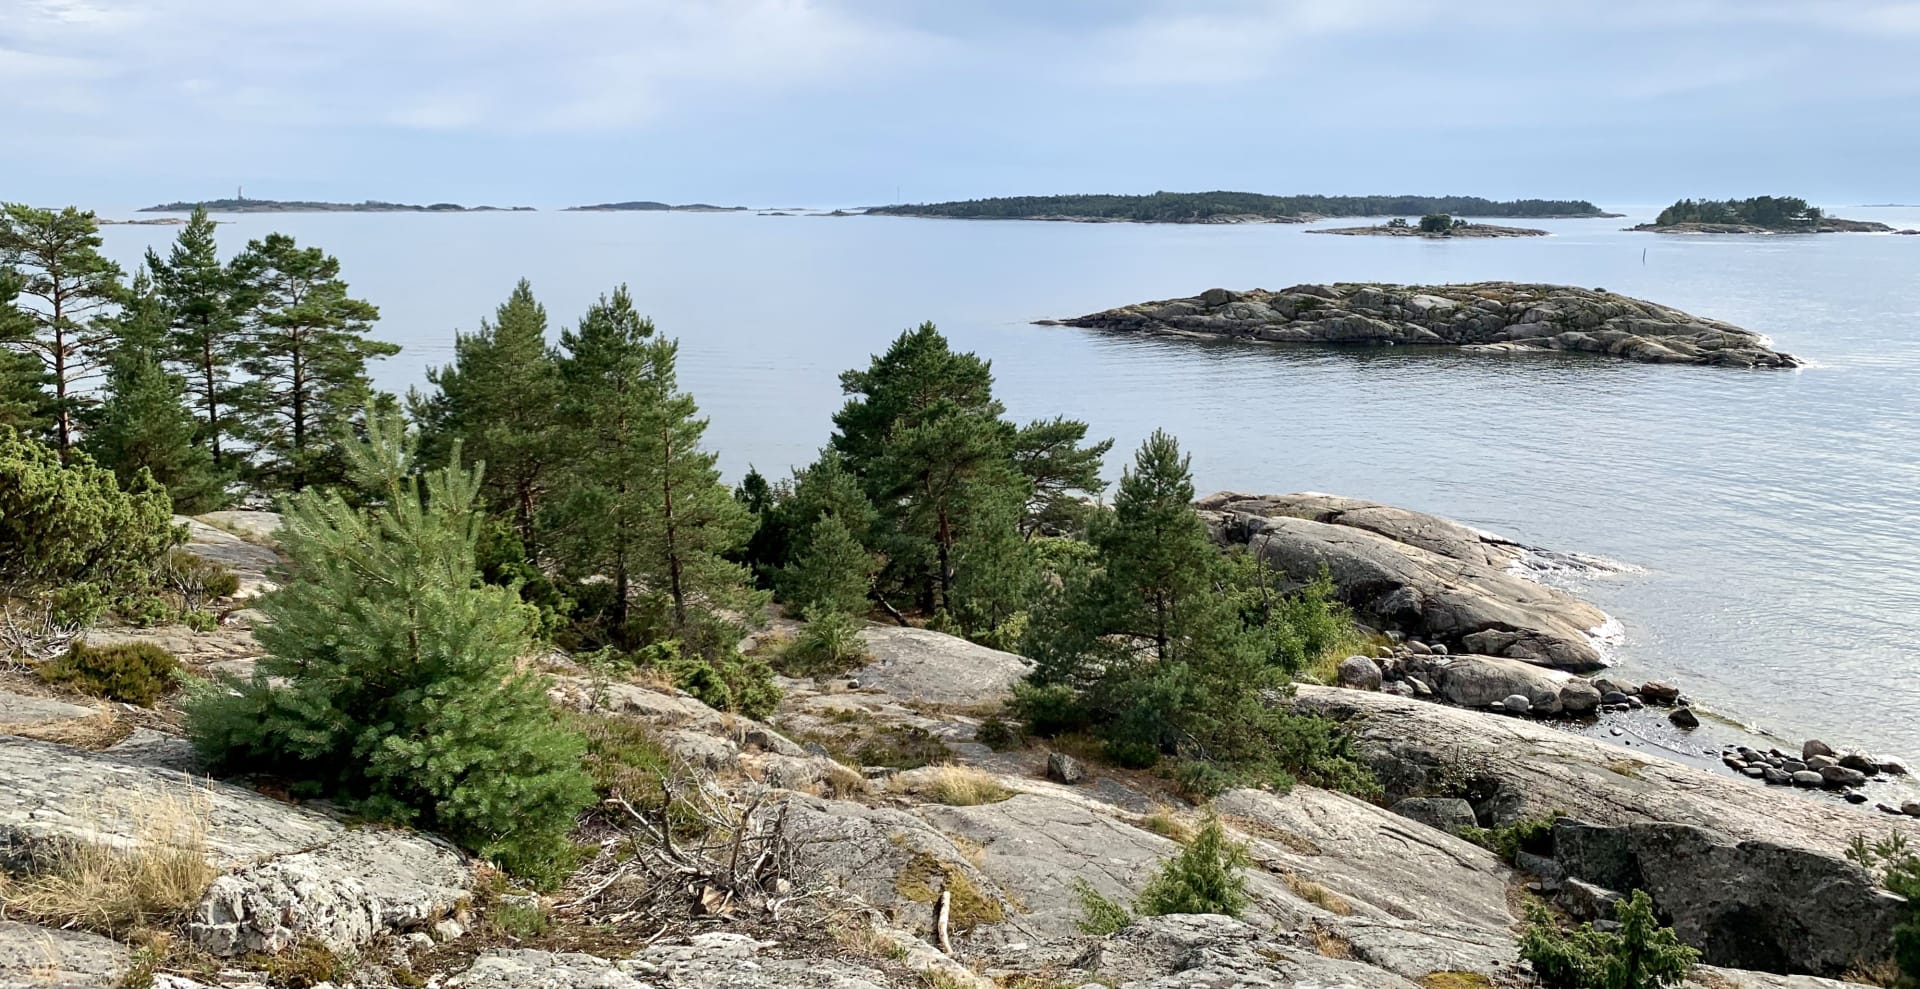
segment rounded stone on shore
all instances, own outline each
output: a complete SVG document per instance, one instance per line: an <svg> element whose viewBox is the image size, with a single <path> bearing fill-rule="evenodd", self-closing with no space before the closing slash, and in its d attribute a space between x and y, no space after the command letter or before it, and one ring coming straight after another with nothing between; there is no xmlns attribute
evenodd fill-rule
<svg viewBox="0 0 1920 989"><path fill-rule="evenodd" d="M1666 681L1658 680L1645 682L1641 687L1640 695L1643 700L1651 703L1670 704L1677 700L1680 694L1678 687Z"/></svg>
<svg viewBox="0 0 1920 989"><path fill-rule="evenodd" d="M1342 660L1337 667L1337 679L1340 686L1360 690L1376 691L1381 688L1383 677L1380 667L1374 659L1365 656L1353 655Z"/></svg>
<svg viewBox="0 0 1920 989"><path fill-rule="evenodd" d="M1823 768L1819 772L1826 786L1832 788L1850 788L1862 786L1866 781L1865 775L1857 770L1836 765Z"/></svg>
<svg viewBox="0 0 1920 989"><path fill-rule="evenodd" d="M1560 692L1561 709L1564 713L1577 715L1589 713L1599 706L1601 699L1601 693L1591 682L1575 679L1565 683Z"/></svg>
<svg viewBox="0 0 1920 989"><path fill-rule="evenodd" d="M1897 760L1882 760L1878 767L1880 772L1887 775L1904 776L1909 772L1905 764Z"/></svg>
<svg viewBox="0 0 1920 989"><path fill-rule="evenodd" d="M1511 714L1528 714L1533 706L1530 698L1526 695L1517 693L1508 696L1501 703L1502 707Z"/></svg>
<svg viewBox="0 0 1920 989"><path fill-rule="evenodd" d="M1845 794L1845 798L1849 803L1860 804L1866 803L1869 798L1864 794L1857 791L1853 791Z"/></svg>
<svg viewBox="0 0 1920 989"><path fill-rule="evenodd" d="M1824 781L1822 775L1818 772L1810 770L1804 770L1791 774L1792 781L1795 786L1812 788L1822 786Z"/></svg>
<svg viewBox="0 0 1920 989"><path fill-rule="evenodd" d="M1764 777L1767 771L1765 767L1754 765L1746 765L1740 770L1743 774L1749 777L1758 779Z"/></svg>
<svg viewBox="0 0 1920 989"><path fill-rule="evenodd" d="M1901 804L1900 811L1907 816L1920 817L1920 801L1906 801Z"/></svg>
<svg viewBox="0 0 1920 989"><path fill-rule="evenodd" d="M1691 707L1678 707L1669 713L1668 720L1676 726L1686 729L1693 729L1699 727L1700 722Z"/></svg>
<svg viewBox="0 0 1920 989"><path fill-rule="evenodd" d="M1829 755L1815 754L1805 759L1808 768L1817 772L1838 766L1838 760Z"/></svg>
<svg viewBox="0 0 1920 989"><path fill-rule="evenodd" d="M1816 756L1834 756L1834 750L1823 741L1815 739L1805 741L1800 755L1803 760L1809 761Z"/></svg>
<svg viewBox="0 0 1920 989"><path fill-rule="evenodd" d="M1765 768L1762 777L1768 785L1789 785L1792 781L1792 775L1776 768Z"/></svg>
<svg viewBox="0 0 1920 989"><path fill-rule="evenodd" d="M1601 703L1610 707L1625 705L1628 699L1627 695L1617 689L1605 691L1602 696Z"/></svg>

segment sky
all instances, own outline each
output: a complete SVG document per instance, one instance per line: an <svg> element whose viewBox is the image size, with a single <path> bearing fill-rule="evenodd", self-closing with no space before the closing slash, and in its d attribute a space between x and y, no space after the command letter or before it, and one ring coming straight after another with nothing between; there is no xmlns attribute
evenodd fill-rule
<svg viewBox="0 0 1920 989"><path fill-rule="evenodd" d="M1795 194L1828 204L1920 201L1920 1L1882 0L544 0L0 0L0 199L107 209L228 195L242 185L249 197L553 206L631 199L773 206L839 206L1024 194L1229 189L1285 194L1463 194L1588 199L1604 204L1657 204L1684 196Z"/></svg>

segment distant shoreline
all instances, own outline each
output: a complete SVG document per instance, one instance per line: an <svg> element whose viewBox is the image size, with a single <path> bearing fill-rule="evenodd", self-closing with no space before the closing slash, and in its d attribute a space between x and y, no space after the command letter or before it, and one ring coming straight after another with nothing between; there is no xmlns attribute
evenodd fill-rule
<svg viewBox="0 0 1920 989"><path fill-rule="evenodd" d="M358 203L342 203L319 201L287 201L240 199L236 198L200 201L178 201L150 206L136 211L145 213L168 212L190 212L196 209L203 209L211 213L367 212L461 213L466 212L534 212L535 208L529 206L501 207L482 205L470 207L453 203L437 203L428 205L408 204L370 200Z"/></svg>
<svg viewBox="0 0 1920 989"><path fill-rule="evenodd" d="M1126 222L1184 224L1301 223L1333 218L1408 217L1436 214L1473 218L1558 219L1619 217L1584 200L1552 200L1530 199L1500 201L1468 196L1277 196L1245 192L1217 191L1188 193L1159 192L1148 195L1076 195L997 197L961 201L875 206L864 209L863 214L931 218L1033 220L1063 222Z"/></svg>

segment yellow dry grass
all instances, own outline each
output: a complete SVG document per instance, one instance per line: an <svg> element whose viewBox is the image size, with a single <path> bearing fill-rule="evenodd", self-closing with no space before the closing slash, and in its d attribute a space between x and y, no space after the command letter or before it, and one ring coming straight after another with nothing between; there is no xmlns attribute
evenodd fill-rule
<svg viewBox="0 0 1920 989"><path fill-rule="evenodd" d="M53 843L36 857L34 869L20 876L0 876L0 902L7 912L51 926L74 926L122 937L177 920L200 899L219 871L207 862L210 797L206 792L169 790L132 795L120 804L126 810L109 815L102 808L96 819L132 819L131 842L123 845L83 841Z"/></svg>
<svg viewBox="0 0 1920 989"><path fill-rule="evenodd" d="M1013 791L1004 786L991 774L966 766L950 765L936 768L921 788L923 795L931 801L952 806L973 806L1000 802L1014 796Z"/></svg>

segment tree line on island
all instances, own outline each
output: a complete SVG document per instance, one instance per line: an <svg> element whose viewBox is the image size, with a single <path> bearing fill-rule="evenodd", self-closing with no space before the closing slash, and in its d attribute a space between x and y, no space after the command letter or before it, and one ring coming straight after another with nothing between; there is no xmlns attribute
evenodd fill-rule
<svg viewBox="0 0 1920 989"><path fill-rule="evenodd" d="M1077 218L1171 223L1204 222L1213 217L1251 216L1278 219L1325 217L1446 215L1480 217L1595 217L1608 215L1589 201L1526 199L1497 201L1468 196L1279 196L1227 191L1179 193L1161 191L1148 195L1075 195L1002 197L939 203L875 207L866 211L871 214L1006 219L1041 218Z"/></svg>
<svg viewBox="0 0 1920 989"><path fill-rule="evenodd" d="M1789 229L1816 225L1825 217L1822 210L1797 197L1760 196L1746 199L1708 200L1681 199L1662 210L1654 222L1658 227L1686 223L1751 225L1771 229Z"/></svg>

